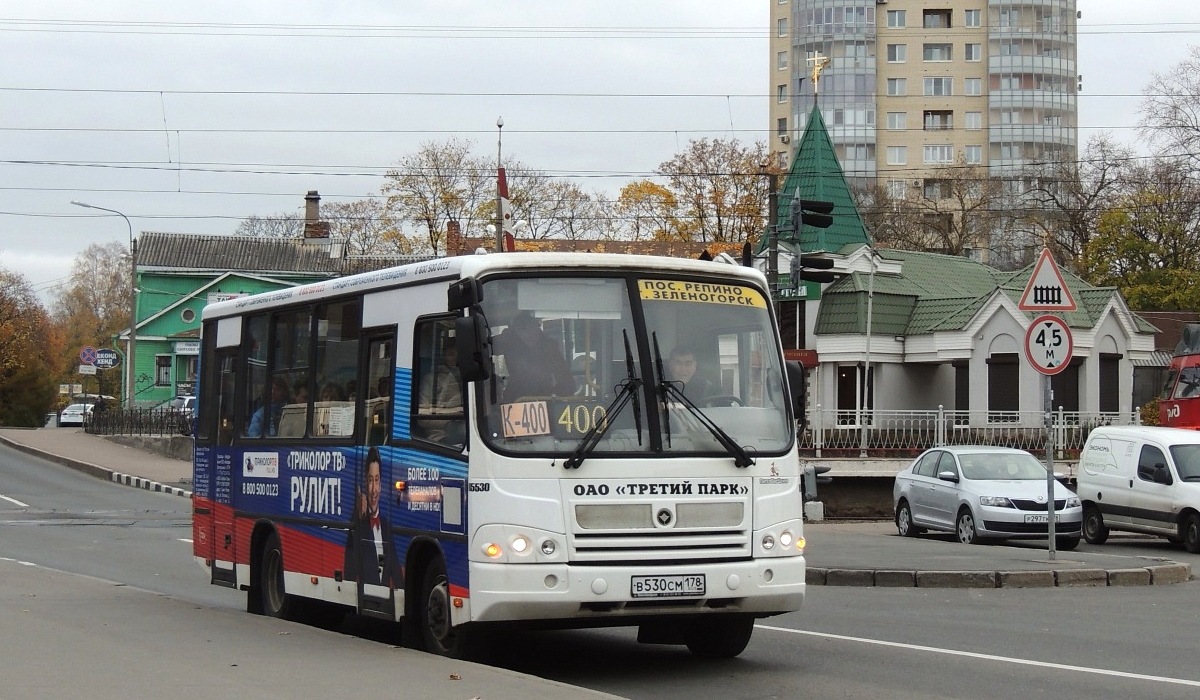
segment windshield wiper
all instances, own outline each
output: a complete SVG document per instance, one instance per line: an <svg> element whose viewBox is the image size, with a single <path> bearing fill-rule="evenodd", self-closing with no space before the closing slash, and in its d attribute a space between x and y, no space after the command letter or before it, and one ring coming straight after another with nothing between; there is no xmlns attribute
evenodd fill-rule
<svg viewBox="0 0 1200 700"><path fill-rule="evenodd" d="M564 463L564 468L569 469L578 468L607 431L615 418L632 399L633 405L633 412L639 447L642 443L641 409L638 394L643 382L636 374L627 331L623 331L626 358L627 378L621 381L618 393L606 410L603 419L595 422L582 438L580 443Z"/></svg>
<svg viewBox="0 0 1200 700"><path fill-rule="evenodd" d="M718 425L699 407L686 396L675 382L665 379L661 355L656 332L652 337L655 367L659 379L658 390L660 398L664 405L663 417L664 429L668 446L670 446L670 409L667 405L669 397L681 404L703 425L734 459L735 467L744 468L754 465L754 459L725 431Z"/></svg>

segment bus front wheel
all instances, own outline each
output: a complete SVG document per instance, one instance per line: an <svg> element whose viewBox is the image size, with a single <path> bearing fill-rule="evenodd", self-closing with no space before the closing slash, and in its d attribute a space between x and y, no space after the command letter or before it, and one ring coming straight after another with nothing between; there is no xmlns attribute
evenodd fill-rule
<svg viewBox="0 0 1200 700"><path fill-rule="evenodd" d="M474 651L468 625L453 626L452 621L452 601L444 563L439 558L425 569L420 600L421 609L418 617L424 649L430 653L457 659L465 659L472 655Z"/></svg>
<svg viewBox="0 0 1200 700"><path fill-rule="evenodd" d="M751 615L725 614L694 619L682 625L684 642L694 657L705 659L720 659L737 657L746 647L752 635L754 627L754 619Z"/></svg>

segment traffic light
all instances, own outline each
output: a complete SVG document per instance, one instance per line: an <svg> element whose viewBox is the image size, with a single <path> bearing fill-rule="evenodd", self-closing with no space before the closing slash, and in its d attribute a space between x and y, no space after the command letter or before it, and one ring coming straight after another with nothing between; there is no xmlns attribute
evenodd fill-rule
<svg viewBox="0 0 1200 700"><path fill-rule="evenodd" d="M833 259L819 257L812 255L793 255L790 262L791 266L790 272L793 283L797 285L801 280L822 283L834 282L838 277L837 273L825 271L832 269L834 263Z"/></svg>
<svg viewBox="0 0 1200 700"><path fill-rule="evenodd" d="M791 204L790 211L792 230L798 234L803 226L811 226L817 228L827 228L833 224L833 217L830 215L834 207L834 203L829 201L794 199Z"/></svg>

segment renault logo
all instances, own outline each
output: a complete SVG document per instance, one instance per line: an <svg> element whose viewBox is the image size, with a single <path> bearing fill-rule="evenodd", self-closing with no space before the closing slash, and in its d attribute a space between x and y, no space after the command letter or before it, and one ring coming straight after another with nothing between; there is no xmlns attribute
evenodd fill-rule
<svg viewBox="0 0 1200 700"><path fill-rule="evenodd" d="M666 508L662 508L657 512L656 517L657 521L660 526L668 526L672 523L673 516L672 512Z"/></svg>

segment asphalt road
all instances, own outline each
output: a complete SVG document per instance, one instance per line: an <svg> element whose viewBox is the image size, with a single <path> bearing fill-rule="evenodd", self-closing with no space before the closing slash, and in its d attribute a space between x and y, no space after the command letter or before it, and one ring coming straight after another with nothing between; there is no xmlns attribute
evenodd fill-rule
<svg viewBox="0 0 1200 700"><path fill-rule="evenodd" d="M630 698L967 698L1020 698L1049 695L1058 700L1143 697L1191 699L1200 695L1200 669L1193 661L1200 642L1199 582L1126 588L950 589L811 587L804 611L762 621L747 651L738 659L714 663L695 660L684 648L638 645L633 629L516 633L492 656L491 666ZM146 674L164 673L152 682L161 693L203 688L195 674L227 669L208 691L267 698L290 679L270 669L301 669L291 676L304 678L311 661L383 668L378 674L367 670L361 685L336 670L337 683L315 681L293 698L345 683L344 693L363 687L403 688L397 653L388 629L359 622L334 628L353 633L351 640L312 626L292 625L243 614L244 594L210 586L190 557L188 500L111 484L0 447L0 576L17 561L127 584L119 599L91 592L103 605L60 610L35 608L63 627L83 629L78 643L60 644L52 652L12 643L8 660L0 660L0 698L89 693L88 674L59 674L39 692L25 668L47 668L37 657L51 656L59 667L100 670L83 657L90 645L104 645L101 656L137 657ZM189 645L199 634L250 654L258 675L227 672L231 662ZM1182 559L1188 555L1164 543L1125 540L1105 546ZM6 638L29 636L30 643L53 644L41 625L6 629ZM155 628L147 640L126 630L151 612ZM143 687L102 673L114 687ZM379 664L365 664L345 658L374 659ZM20 599L0 601L11 609Z"/></svg>

